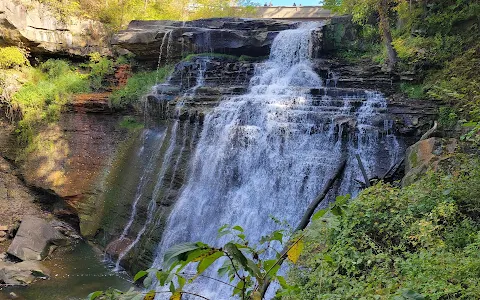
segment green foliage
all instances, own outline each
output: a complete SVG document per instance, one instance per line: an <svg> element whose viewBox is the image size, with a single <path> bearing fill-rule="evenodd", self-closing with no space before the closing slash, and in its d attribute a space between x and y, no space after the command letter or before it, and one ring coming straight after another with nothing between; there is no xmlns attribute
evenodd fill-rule
<svg viewBox="0 0 480 300"><path fill-rule="evenodd" d="M470 130L466 133L461 136L461 140L467 141L473 143L474 146L479 147L480 145L480 122L467 122L461 125L465 127L470 127Z"/></svg>
<svg viewBox="0 0 480 300"><path fill-rule="evenodd" d="M30 80L25 84L12 96L11 105L16 109L21 112L21 119L18 123L18 127L19 141L24 144L29 144L40 125L56 121L64 104L66 104L72 94L89 91L89 83L86 75L81 74L72 70L68 63L64 61L51 59L39 65L38 69L34 69L30 70Z"/></svg>
<svg viewBox="0 0 480 300"><path fill-rule="evenodd" d="M99 20L114 30L118 30L125 26L132 20L179 20L184 21L202 18L221 17L240 17L254 14L255 9L251 6L245 6L238 8L231 7L232 1L228 0L182 0L178 1L168 0L163 1L135 0L112 0L108 1L86 0L38 0L43 4L47 5L57 18L61 21L67 23L72 16L87 17Z"/></svg>
<svg viewBox="0 0 480 300"><path fill-rule="evenodd" d="M17 68L29 65L28 58L27 60L28 54L24 49L17 47L12 46L10 47L0 47L0 69L4 69Z"/></svg>
<svg viewBox="0 0 480 300"><path fill-rule="evenodd" d="M424 89L423 85L419 84L413 84L405 83L401 83L400 88L402 91L403 92L407 94L409 98L416 99L420 99L425 98Z"/></svg>
<svg viewBox="0 0 480 300"><path fill-rule="evenodd" d="M343 217L324 217L314 221L305 234L305 254L289 274L290 283L300 287L287 295L286 299L475 299L480 293L480 260L480 213L478 200L480 196L480 167L478 159L459 156L448 161L443 167L444 171L428 175L411 186L400 189L381 183L363 191L358 197L345 205Z"/></svg>
<svg viewBox="0 0 480 300"><path fill-rule="evenodd" d="M218 229L218 239L227 235L231 238L221 247L214 247L200 242L177 244L166 251L162 270L150 270L138 272L134 278L134 282L143 279L143 283L146 289L152 288L153 276L157 279L160 286L169 286L169 290L160 293L171 293L170 299L180 299L183 294L191 294L183 289L186 283L191 283L200 276L232 287L232 297L238 296L242 299L262 299L261 291L264 283L274 281L278 282L282 289L276 293L277 298L298 291L298 286L288 284L285 278L278 273L283 262L288 258L292 264L296 264L301 256L304 248L304 233L296 232L288 243L284 244L285 230L277 230L261 238L256 245L249 242L241 226L231 226L227 224ZM336 197L336 201L327 208L319 211L313 216L314 221L321 219L330 211L332 216L340 217L344 216L347 203L350 199L350 195ZM117 296L118 291L109 291L103 292L95 292L91 294L90 299L124 299ZM217 271L219 279L202 274L217 261L223 264ZM196 274L182 272L186 267L191 265L196 265ZM137 293L134 297L142 297L143 293ZM279 252L279 248L284 245L283 251ZM155 293L152 289L146 294ZM276 219L272 218L275 222L280 223ZM229 278L225 282L223 278Z"/></svg>
<svg viewBox="0 0 480 300"><path fill-rule="evenodd" d="M446 102L458 104L460 108L470 112L470 117L474 119L480 118L480 110L478 106L480 99L480 44L466 51L450 62L447 63L445 68L439 71L434 73L427 78L428 94L431 98Z"/></svg>
<svg viewBox="0 0 480 300"><path fill-rule="evenodd" d="M133 130L138 129L140 129L144 127L144 125L142 122L136 121L138 120L134 117L130 116L124 116L120 123L120 127Z"/></svg>
<svg viewBox="0 0 480 300"><path fill-rule="evenodd" d="M439 114L438 121L441 126L447 129L451 129L452 128L456 125L458 120L458 116L456 113L454 108L448 106L444 106L439 108Z"/></svg>
<svg viewBox="0 0 480 300"><path fill-rule="evenodd" d="M90 70L89 79L90 77L91 85L92 89L97 90L101 89L107 76L111 75L115 72L114 66L114 62L110 59L100 55L97 51L94 53L90 54L90 59L88 64L86 65Z"/></svg>
<svg viewBox="0 0 480 300"><path fill-rule="evenodd" d="M119 89L114 91L111 96L112 103L114 107L122 108L127 106L136 104L140 99L144 95L148 92L155 83L161 82L165 80L172 70L172 66L166 66L161 68L156 71L147 71L135 73L128 79L127 84L123 87Z"/></svg>

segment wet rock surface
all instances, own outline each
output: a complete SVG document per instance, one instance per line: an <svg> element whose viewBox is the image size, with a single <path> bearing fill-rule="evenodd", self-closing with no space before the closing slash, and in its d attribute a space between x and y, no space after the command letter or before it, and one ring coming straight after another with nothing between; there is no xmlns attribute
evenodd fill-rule
<svg viewBox="0 0 480 300"><path fill-rule="evenodd" d="M50 275L50 271L40 262L32 261L26 261L18 263L9 262L5 262L0 261L0 284L2 283L8 285L26 285L31 284L34 280L39 278L43 279L47 279Z"/></svg>

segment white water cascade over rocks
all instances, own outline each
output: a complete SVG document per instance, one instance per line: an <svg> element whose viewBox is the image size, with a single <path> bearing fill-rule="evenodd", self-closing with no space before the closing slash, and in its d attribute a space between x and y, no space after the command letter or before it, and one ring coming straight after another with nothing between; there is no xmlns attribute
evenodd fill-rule
<svg viewBox="0 0 480 300"><path fill-rule="evenodd" d="M391 165L395 161L399 147L395 137L388 132L388 124L385 120L386 103L381 93L353 90L346 92L324 86L323 81L312 68L310 60L312 30L322 25L316 23L306 23L298 28L280 32L274 40L269 59L265 62L257 65L247 94L224 99L218 106L206 115L198 144L190 165L191 169L187 180L166 224L162 239L158 247L153 268L161 268L164 252L177 243L201 241L213 245L220 245L222 240L217 239L218 229L225 224L242 226L248 239L255 243L264 235L278 228L271 216L288 223L295 227L309 204L317 195L340 162L342 156L346 156L348 160L342 180L334 190L335 194L358 193L358 186L353 179L362 180L355 155L359 153L369 174L375 174L379 159L384 159L383 165ZM192 290L211 299L229 299L231 294L231 287L206 279L191 286Z"/></svg>

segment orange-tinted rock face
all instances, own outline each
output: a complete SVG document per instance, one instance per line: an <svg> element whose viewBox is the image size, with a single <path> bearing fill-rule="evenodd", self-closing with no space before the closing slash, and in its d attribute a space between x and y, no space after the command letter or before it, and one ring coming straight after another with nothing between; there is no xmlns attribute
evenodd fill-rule
<svg viewBox="0 0 480 300"><path fill-rule="evenodd" d="M94 197L102 191L102 183L118 144L125 136L125 131L119 128L118 123L120 117L115 115L75 113L63 114L59 122L42 130L35 140L36 149L28 155L22 167L23 176L28 184L52 191L56 194L65 199L71 209L70 213L78 213L82 221L83 204L90 197ZM57 211L61 214L69 213L65 211Z"/></svg>

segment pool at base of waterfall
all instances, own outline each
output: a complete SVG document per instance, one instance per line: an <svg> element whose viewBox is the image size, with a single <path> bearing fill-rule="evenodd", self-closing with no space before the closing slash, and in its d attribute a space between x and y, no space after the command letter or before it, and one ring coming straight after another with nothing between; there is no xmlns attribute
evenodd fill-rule
<svg viewBox="0 0 480 300"><path fill-rule="evenodd" d="M29 300L70 300L85 299L92 292L100 290L105 290L109 288L114 288L127 291L132 285L130 279L125 275L113 272L103 260L103 255L89 244L83 241L72 246L64 247L58 249L48 258L41 263L51 271L51 278L46 280L40 279L28 286L9 287L0 290L0 299L13 299L9 294L13 292L18 296L14 299Z"/></svg>

